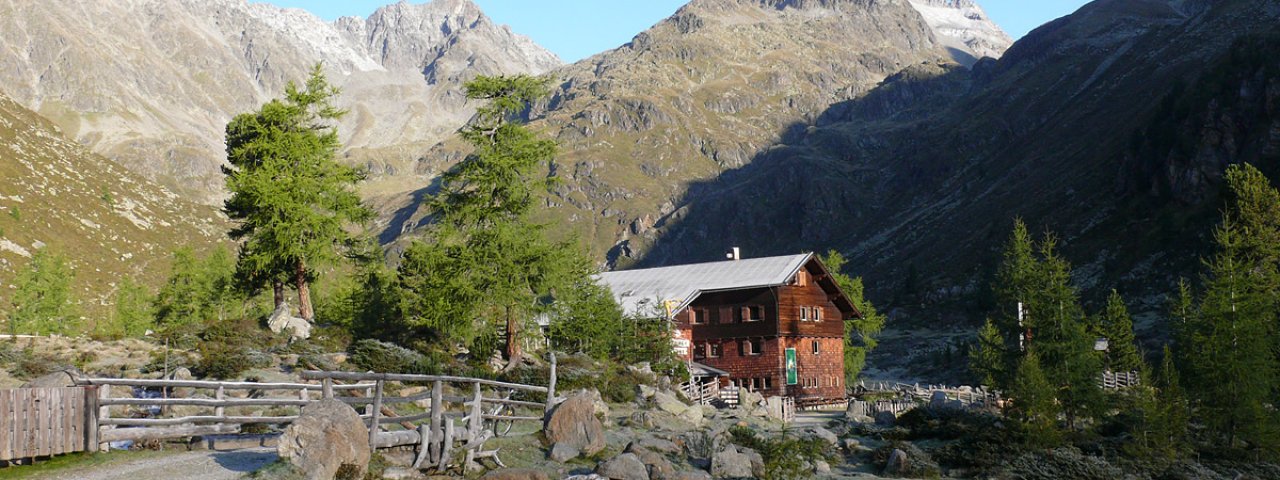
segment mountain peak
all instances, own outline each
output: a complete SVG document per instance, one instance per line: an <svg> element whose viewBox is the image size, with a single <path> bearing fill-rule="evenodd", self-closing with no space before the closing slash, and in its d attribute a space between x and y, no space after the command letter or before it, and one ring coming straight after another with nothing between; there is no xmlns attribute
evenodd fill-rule
<svg viewBox="0 0 1280 480"><path fill-rule="evenodd" d="M999 58L1013 43L1013 39L989 18L979 5L974 0L909 0L911 4L924 18L940 41L945 45L952 54L953 59L962 64L969 65L984 57Z"/></svg>

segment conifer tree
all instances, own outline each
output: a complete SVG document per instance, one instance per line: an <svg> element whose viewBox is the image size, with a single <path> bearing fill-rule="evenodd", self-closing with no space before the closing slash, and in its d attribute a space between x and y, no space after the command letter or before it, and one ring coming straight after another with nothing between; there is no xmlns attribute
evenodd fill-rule
<svg viewBox="0 0 1280 480"><path fill-rule="evenodd" d="M1108 339L1108 348L1106 352L1106 367L1115 372L1127 372L1138 371L1142 365L1142 361L1138 352L1133 326L1132 319L1122 298L1117 291L1112 290L1099 320L1099 329L1101 334Z"/></svg>
<svg viewBox="0 0 1280 480"><path fill-rule="evenodd" d="M1042 447L1052 447L1061 443L1062 434L1056 423L1060 412L1056 402L1054 389L1042 368L1038 354L1033 349L1021 358L1012 381L1012 387L1009 393L1012 403L1012 416L1021 422L1028 443Z"/></svg>
<svg viewBox="0 0 1280 480"><path fill-rule="evenodd" d="M467 98L486 101L461 135L475 150L442 177L442 190L430 203L436 218L431 242L417 241L406 250L397 281L403 293L401 310L412 316L411 322L427 327L443 338L487 350L503 331L506 338L504 354L512 363L519 358L526 325L532 321L536 313L545 309L544 299L579 275L577 248L570 242L554 243L545 238L545 228L529 219L537 191L549 187L549 180L534 178L537 167L551 162L557 147L553 141L544 139L512 119L547 93L546 81L523 75L511 77L478 77L465 85Z"/></svg>
<svg viewBox="0 0 1280 480"><path fill-rule="evenodd" d="M1037 349L1046 376L1055 387L1069 426L1075 428L1076 420L1096 415L1102 406L1103 397L1097 383L1102 370L1101 357L1094 350L1094 339L1087 331L1084 313L1075 290L1070 284L1070 265L1056 253L1056 239L1049 235L1039 245L1040 262L1038 291L1030 305L1029 314L1033 319L1033 339L1030 343Z"/></svg>
<svg viewBox="0 0 1280 480"><path fill-rule="evenodd" d="M885 316L877 311L875 307L865 296L865 290L862 277L851 277L841 271L847 262L843 255L834 250L830 250L824 255L820 255L819 259L831 274L834 281L849 298L854 307L862 314L861 318L847 320L844 325L844 337L845 341L844 354L845 380L847 385L854 383L865 366L867 356L877 345L876 336L882 331L885 321Z"/></svg>
<svg viewBox="0 0 1280 480"><path fill-rule="evenodd" d="M229 233L232 238L242 241L237 271L240 282L254 290L270 284L274 289L276 306L283 302L283 287L288 283L297 288L300 317L309 320L314 318L309 285L318 267L338 261L341 253L355 241L349 227L371 218L371 212L363 206L353 187L365 177L363 171L337 163L334 158L340 147L336 127L330 125L345 113L332 104L339 90L330 85L317 63L303 89L291 82L286 86L284 98L270 101L255 112L238 115L226 126L227 159L233 168L225 168L227 188L232 194L225 204L225 212L239 224Z"/></svg>
<svg viewBox="0 0 1280 480"><path fill-rule="evenodd" d="M1276 448L1276 417L1269 406L1277 378L1276 358L1269 335L1276 321L1276 312L1264 274L1250 258L1243 233L1229 213L1214 235L1219 251L1209 263L1210 272L1205 281L1206 289L1197 321L1191 328L1191 341L1198 343L1199 354L1188 364L1196 374L1192 377L1198 382L1189 389L1201 415L1201 421L1220 437L1222 445L1232 448L1242 441L1252 448Z"/></svg>
<svg viewBox="0 0 1280 480"><path fill-rule="evenodd" d="M997 385L997 378L1006 378L1005 366L1005 360L1008 356L1004 338L989 317L978 333L977 344L970 352L970 370L979 375L981 384L989 387Z"/></svg>
<svg viewBox="0 0 1280 480"><path fill-rule="evenodd" d="M1181 386L1178 371L1175 366L1173 354L1167 344L1164 348L1161 365L1154 378L1154 387L1159 392L1155 411L1156 415L1152 422L1152 433L1151 446L1156 455L1169 459L1176 459L1188 449L1189 410L1186 396Z"/></svg>
<svg viewBox="0 0 1280 480"><path fill-rule="evenodd" d="M20 272L15 279L16 289L13 299L13 309L10 318L10 333L35 334L65 334L74 332L77 326L77 312L71 296L71 283L75 275L64 258L43 247L35 251L28 266Z"/></svg>
<svg viewBox="0 0 1280 480"><path fill-rule="evenodd" d="M161 287L154 300L155 322L162 329L181 330L187 333L199 328L204 321L218 319L226 314L226 307L234 297L234 283L235 265L228 252L222 248L216 249L203 259L198 258L190 247L181 247L173 253L170 275Z"/></svg>
<svg viewBox="0 0 1280 480"><path fill-rule="evenodd" d="M125 338L135 338L143 336L149 328L153 326L154 314L151 296L144 285L139 284L130 277L124 277L117 287L113 297L113 308L106 322L99 323L96 334L113 339Z"/></svg>

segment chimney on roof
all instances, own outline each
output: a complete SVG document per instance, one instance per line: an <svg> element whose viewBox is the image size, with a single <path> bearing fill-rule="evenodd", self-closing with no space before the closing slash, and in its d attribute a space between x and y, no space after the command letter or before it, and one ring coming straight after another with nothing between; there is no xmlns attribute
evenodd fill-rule
<svg viewBox="0 0 1280 480"><path fill-rule="evenodd" d="M734 247L725 255L728 259L736 261L741 259L740 251L740 247Z"/></svg>

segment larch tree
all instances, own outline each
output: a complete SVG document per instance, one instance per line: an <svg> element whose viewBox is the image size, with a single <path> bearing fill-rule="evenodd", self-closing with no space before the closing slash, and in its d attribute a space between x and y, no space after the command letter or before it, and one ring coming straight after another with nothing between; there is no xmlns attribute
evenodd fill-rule
<svg viewBox="0 0 1280 480"><path fill-rule="evenodd" d="M75 331L78 316L71 294L71 283L75 275L63 257L52 252L46 247L35 251L28 266L19 272L15 280L16 288L13 298L13 309L9 320L11 333L36 334L47 334L52 333L65 334Z"/></svg>
<svg viewBox="0 0 1280 480"><path fill-rule="evenodd" d="M467 98L486 102L460 134L474 151L441 178L442 189L430 202L435 220L431 242L417 241L406 250L399 271L403 310L414 324L427 327L444 339L486 351L495 346L501 331L505 336L504 355L512 366L521 356L525 326L533 321L536 314L547 309L548 300L557 288L568 287L580 269L573 268L579 255L573 242L552 242L546 238L545 227L529 219L539 191L550 187L550 177L536 177L539 167L551 163L556 151L556 142L541 137L515 119L531 104L547 94L546 80L522 75L492 77L480 76L464 85Z"/></svg>
<svg viewBox="0 0 1280 480"><path fill-rule="evenodd" d="M226 126L226 139L229 168L223 168L231 196L225 203L225 212L239 224L229 233L232 238L241 241L237 275L242 285L255 289L269 285L274 289L276 308L282 304L285 284L290 284L297 289L300 316L309 321L314 319L309 284L318 268L339 260L342 252L355 241L351 228L371 218L372 214L362 203L354 188L365 176L361 170L338 163L334 158L340 147L335 123L345 112L332 104L339 90L328 83L320 65L316 65L302 88L291 82L286 86L284 98L268 102L255 112L238 115Z"/></svg>
<svg viewBox="0 0 1280 480"><path fill-rule="evenodd" d="M1275 414L1269 408L1278 373L1271 335L1277 318L1269 285L1263 274L1249 258L1245 236L1229 213L1215 233L1218 252L1208 264L1210 270L1205 282L1206 288L1198 316L1191 328L1191 340L1198 343L1198 355L1188 364L1197 383L1190 385L1189 391L1200 413L1201 421L1221 437L1213 440L1227 447L1273 448L1277 446Z"/></svg>
<svg viewBox="0 0 1280 480"><path fill-rule="evenodd" d="M997 385L997 379L1007 378L1006 369L1007 348L1004 338L992 320L988 318L978 333L976 344L969 352L969 360L970 370L977 375L982 385L989 387Z"/></svg>
<svg viewBox="0 0 1280 480"><path fill-rule="evenodd" d="M863 317L847 320L844 324L844 336L845 342L844 353L845 379L847 385L855 382L866 364L866 357L877 345L876 336L882 331L886 319L884 314L879 313L871 302L865 298L863 279L859 277L851 277L842 271L847 261L838 251L830 250L824 255L819 256L820 261L830 272L834 281L849 298L854 307L861 313Z"/></svg>
<svg viewBox="0 0 1280 480"><path fill-rule="evenodd" d="M1118 372L1127 372L1138 371L1142 365L1136 342L1132 320L1123 299L1117 291L1112 290L1108 298L1105 308L1099 318L1098 326L1101 334L1108 339L1108 346L1105 357L1107 366L1110 370Z"/></svg>

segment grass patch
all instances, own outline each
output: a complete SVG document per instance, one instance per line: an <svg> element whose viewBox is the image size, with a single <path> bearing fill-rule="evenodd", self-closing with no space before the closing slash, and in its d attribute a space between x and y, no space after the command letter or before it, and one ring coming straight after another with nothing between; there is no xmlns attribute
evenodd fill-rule
<svg viewBox="0 0 1280 480"><path fill-rule="evenodd" d="M170 452L146 450L137 451L113 451L109 453L92 454L88 453L75 453L53 457L49 459L37 461L34 465L23 465L0 468L0 479L32 479L45 478L60 473L66 473L74 471L88 471L112 465L143 459L158 457L174 453Z"/></svg>

